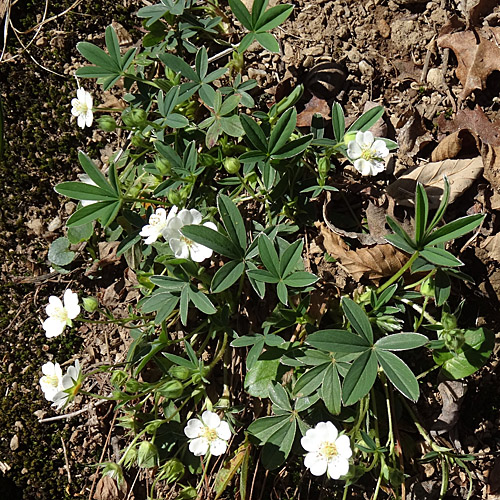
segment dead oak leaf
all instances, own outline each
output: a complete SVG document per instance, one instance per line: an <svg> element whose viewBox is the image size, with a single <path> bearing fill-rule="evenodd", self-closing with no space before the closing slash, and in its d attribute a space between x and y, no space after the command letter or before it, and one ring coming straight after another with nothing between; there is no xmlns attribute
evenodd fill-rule
<svg viewBox="0 0 500 500"><path fill-rule="evenodd" d="M313 95L309 102L305 106L303 111L297 115L297 127L310 127L312 120L313 116L317 113L323 116L323 118L327 120L330 119L330 108L325 100L319 98Z"/></svg>
<svg viewBox="0 0 500 500"><path fill-rule="evenodd" d="M440 35L437 41L438 45L443 48L449 48L455 53L458 63L456 74L463 86L463 89L459 97L463 100L469 96L475 89L484 89L486 85L486 80L491 73L496 70L500 70L500 27L490 27L486 26L481 29L474 32L470 30L444 34Z"/></svg>
<svg viewBox="0 0 500 500"><path fill-rule="evenodd" d="M354 250L348 250L346 244L339 235L331 231L321 223L320 227L323 238L323 245L326 251L333 257L339 260L342 267L357 281L363 278L375 281L385 277L392 276L404 266L408 259L407 255L402 253L390 244L379 244L374 246L364 247Z"/></svg>
<svg viewBox="0 0 500 500"><path fill-rule="evenodd" d="M450 185L450 192L449 203L451 204L463 194L473 183L483 171L483 159L479 156L472 159L449 159L439 162L432 162L418 166L412 169L392 183L387 188L387 194L393 198L399 205L408 206L413 206L414 195L417 182L422 184L429 198L429 207L432 209L438 208L444 188L444 182L443 178L446 174Z"/></svg>

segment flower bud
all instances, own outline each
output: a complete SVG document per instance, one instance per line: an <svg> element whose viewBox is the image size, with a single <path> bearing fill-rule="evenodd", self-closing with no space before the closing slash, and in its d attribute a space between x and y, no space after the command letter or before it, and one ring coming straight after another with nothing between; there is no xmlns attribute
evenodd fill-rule
<svg viewBox="0 0 500 500"><path fill-rule="evenodd" d="M184 474L185 470L184 466L180 460L174 458L167 461L162 465L159 472L159 476L168 483L176 482L181 479Z"/></svg>
<svg viewBox="0 0 500 500"><path fill-rule="evenodd" d="M192 370L191 370L187 367L182 366L174 365L168 371L169 374L173 377L180 380L184 380L188 378L192 373Z"/></svg>
<svg viewBox="0 0 500 500"><path fill-rule="evenodd" d="M109 115L100 116L97 120L98 125L103 131L112 132L116 129L117 125L115 119Z"/></svg>
<svg viewBox="0 0 500 500"><path fill-rule="evenodd" d="M148 147L148 143L139 135L135 135L131 137L131 143L136 147L144 147L144 148Z"/></svg>
<svg viewBox="0 0 500 500"><path fill-rule="evenodd" d="M140 384L137 380L133 379L129 379L125 384L125 390L130 393L134 393L138 391L140 388Z"/></svg>
<svg viewBox="0 0 500 500"><path fill-rule="evenodd" d="M327 175L331 167L331 163L329 158L325 157L321 157L318 162L318 171L321 178L326 178Z"/></svg>
<svg viewBox="0 0 500 500"><path fill-rule="evenodd" d="M114 388L119 388L124 385L128 378L128 374L125 371L121 370L116 370L112 373L110 381Z"/></svg>
<svg viewBox="0 0 500 500"><path fill-rule="evenodd" d="M182 197L178 190L170 190L167 194L167 198L170 204L178 206L182 203Z"/></svg>
<svg viewBox="0 0 500 500"><path fill-rule="evenodd" d="M171 175L171 163L166 159L160 156L157 156L154 162L155 166L160 173L165 176L167 176Z"/></svg>
<svg viewBox="0 0 500 500"><path fill-rule="evenodd" d="M346 134L345 133L343 140L346 145L348 145L350 142L355 140L357 132L350 132Z"/></svg>
<svg viewBox="0 0 500 500"><path fill-rule="evenodd" d="M240 160L234 157L228 157L223 161L223 165L226 171L230 174L236 174L240 169L241 165Z"/></svg>
<svg viewBox="0 0 500 500"><path fill-rule="evenodd" d="M89 296L82 299L84 310L92 314L98 307L98 301L95 297Z"/></svg>
<svg viewBox="0 0 500 500"><path fill-rule="evenodd" d="M452 314L445 311L443 311L441 319L441 323L445 331L450 331L455 329L457 325L457 321L456 317Z"/></svg>
<svg viewBox="0 0 500 500"><path fill-rule="evenodd" d="M138 450L137 459L137 463L139 467L146 468L150 468L154 467L158 464L159 458L158 450L154 444L149 441L143 441L140 445Z"/></svg>
<svg viewBox="0 0 500 500"><path fill-rule="evenodd" d="M128 108L122 112L122 120L125 125L129 127L139 127L145 124L147 120L147 115L144 110L139 108L135 109Z"/></svg>
<svg viewBox="0 0 500 500"><path fill-rule="evenodd" d="M183 385L177 380L169 380L163 384L157 389L158 393L166 398L171 399L176 398L181 396L183 392Z"/></svg>
<svg viewBox="0 0 500 500"><path fill-rule="evenodd" d="M435 281L433 277L429 277L431 278L426 278L422 283L420 289L420 293L424 296L432 298L436 297L435 296Z"/></svg>

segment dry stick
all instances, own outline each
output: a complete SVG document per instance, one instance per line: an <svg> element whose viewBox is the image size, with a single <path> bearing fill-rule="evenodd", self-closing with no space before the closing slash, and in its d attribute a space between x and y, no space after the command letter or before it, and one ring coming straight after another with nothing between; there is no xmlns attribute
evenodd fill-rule
<svg viewBox="0 0 500 500"><path fill-rule="evenodd" d="M99 463L102 463L108 445L111 438L111 434L114 428L114 424L116 420L118 414L116 411L115 413L109 429L105 444L102 451L100 458ZM97 472L92 483L89 498L89 500L91 500L93 495L95 486L97 479ZM135 485L135 481L134 479L134 483Z"/></svg>
<svg viewBox="0 0 500 500"><path fill-rule="evenodd" d="M84 408L67 414L54 416L55 417L50 417L38 420L39 423L51 422L64 419L69 419L79 415L88 411L93 408L98 406L106 402L110 401L106 399L97 401L96 403L91 403Z"/></svg>
<svg viewBox="0 0 500 500"><path fill-rule="evenodd" d="M64 440L63 439L61 435L60 437L62 445L65 461L65 465L67 473L68 479L68 483L71 484L72 480L70 472L69 462L68 459L67 452Z"/></svg>
<svg viewBox="0 0 500 500"><path fill-rule="evenodd" d="M254 486L258 469L259 461L257 461L253 476L252 481L249 497L249 499L247 500L252 500Z"/></svg>
<svg viewBox="0 0 500 500"><path fill-rule="evenodd" d="M429 69L430 60L433 50L435 42L436 36L435 34L427 46L427 52L425 58L424 64L421 75L420 81L421 83L425 83Z"/></svg>
<svg viewBox="0 0 500 500"><path fill-rule="evenodd" d="M137 473L135 478L132 484L125 500L129 500L130 496L133 491L133 489L140 473L140 469Z"/></svg>

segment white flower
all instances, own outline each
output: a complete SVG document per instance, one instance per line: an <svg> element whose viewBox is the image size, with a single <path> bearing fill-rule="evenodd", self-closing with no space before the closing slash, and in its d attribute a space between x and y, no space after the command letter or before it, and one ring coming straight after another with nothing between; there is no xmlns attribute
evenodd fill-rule
<svg viewBox="0 0 500 500"><path fill-rule="evenodd" d="M77 97L72 99L71 103L72 107L71 112L73 116L77 117L77 122L79 127L83 128L91 126L93 121L93 99L90 93L86 91L82 88L77 88Z"/></svg>
<svg viewBox="0 0 500 500"><path fill-rule="evenodd" d="M71 326L71 320L77 317L80 312L80 307L78 304L78 295L70 290L68 288L63 295L64 305L58 297L54 296L49 296L49 303L46 308L46 312L49 317L43 322L43 328L47 337L49 338L59 336L63 331L67 325Z"/></svg>
<svg viewBox="0 0 500 500"><path fill-rule="evenodd" d="M78 177L81 182L89 185L96 186L97 188L97 184L92 180L88 174L79 174ZM92 200L81 200L81 204L83 208L84 207L95 203L98 201Z"/></svg>
<svg viewBox="0 0 500 500"><path fill-rule="evenodd" d="M358 131L354 140L348 142L347 155L353 162L355 168L364 176L373 175L377 175L385 169L385 162L382 160L389 155L389 151L385 143L381 139L374 140L373 134L369 131L364 132Z"/></svg>
<svg viewBox="0 0 500 500"><path fill-rule="evenodd" d="M53 397L54 402L52 406L58 410L66 406L71 403L80 390L82 383L83 377L78 359L76 360L74 366L70 366L67 372L62 378L61 384L57 393Z"/></svg>
<svg viewBox="0 0 500 500"><path fill-rule="evenodd" d="M302 447L308 452L305 457L304 464L311 472L314 476L320 476L327 472L329 477L333 479L339 479L339 477L347 474L349 469L349 459L352 453L348 436L344 435L338 436L338 431L332 422L320 422L313 428L308 430L301 440Z"/></svg>
<svg viewBox="0 0 500 500"><path fill-rule="evenodd" d="M48 401L54 401L54 397L62 388L62 382L63 376L61 368L58 363L47 362L42 366L42 370L43 376L41 377L39 382L45 397Z"/></svg>
<svg viewBox="0 0 500 500"><path fill-rule="evenodd" d="M149 244L154 243L163 232L166 228L166 224L171 216L170 212L167 219L166 210L162 208L158 208L154 214L149 217L149 224L144 226L139 234L144 237L146 237L145 244Z"/></svg>
<svg viewBox="0 0 500 500"><path fill-rule="evenodd" d="M196 456L200 456L205 455L209 450L212 455L217 456L224 454L227 448L227 442L231 437L231 431L227 422L221 420L217 414L210 411L204 411L200 419L193 419L189 420L184 430L187 437L191 439L189 446L189 450Z"/></svg>
<svg viewBox="0 0 500 500"><path fill-rule="evenodd" d="M211 257L212 253L211 249L195 242L189 239L182 234L180 230L184 225L199 225L202 220L202 216L200 212L195 209L183 209L177 214L178 209L175 205L170 211L167 220L166 226L163 235L168 242L176 258L181 258L186 259L190 257L194 262L201 262L206 259ZM203 225L217 231L216 224L206 221Z"/></svg>

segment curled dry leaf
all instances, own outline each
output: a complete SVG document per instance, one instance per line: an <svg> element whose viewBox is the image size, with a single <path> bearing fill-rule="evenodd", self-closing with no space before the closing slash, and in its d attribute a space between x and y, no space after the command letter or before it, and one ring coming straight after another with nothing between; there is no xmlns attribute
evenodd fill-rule
<svg viewBox="0 0 500 500"><path fill-rule="evenodd" d="M440 415L434 423L430 433L435 434L443 434L450 431L458 422L460 415L460 408L464 399L465 393L465 387L462 381L449 380L439 383L438 388L442 401L442 409Z"/></svg>
<svg viewBox="0 0 500 500"><path fill-rule="evenodd" d="M460 130L462 131L457 131L443 138L437 146L433 151L431 155L431 161L436 162L454 158L459 154L462 148L463 142L462 136L467 132L464 130Z"/></svg>
<svg viewBox="0 0 500 500"><path fill-rule="evenodd" d="M440 47L450 49L455 53L458 63L456 74L463 86L463 89L459 97L463 100L469 96L475 89L484 89L486 85L486 81L488 77L493 71L500 70L500 27L491 27L487 26L480 29L451 33L441 34L438 38L437 42Z"/></svg>
<svg viewBox="0 0 500 500"><path fill-rule="evenodd" d="M355 250L348 250L346 244L339 235L329 230L325 225L321 224L320 227L323 238L323 244L326 251L333 257L339 260L342 267L357 281L364 277L371 280L376 281L382 278L394 275L408 261L408 256L389 244L380 244Z"/></svg>
<svg viewBox="0 0 500 500"><path fill-rule="evenodd" d="M325 120L330 119L330 108L328 104L325 100L319 98L313 95L309 102L305 106L304 110L298 114L297 119L297 127L310 127L312 119L314 114L317 113L321 114Z"/></svg>
<svg viewBox="0 0 500 500"><path fill-rule="evenodd" d="M387 194L393 198L399 204L405 206L413 206L415 189L418 181L422 184L429 198L429 206L432 210L438 207L444 190L444 185L443 176L446 175L450 184L450 194L449 203L451 204L467 190L483 171L483 162L480 156L472 159L463 159L447 160L425 164L412 169L387 187Z"/></svg>
<svg viewBox="0 0 500 500"><path fill-rule="evenodd" d="M116 480L106 475L102 476L97 484L96 490L93 496L93 500L124 500L127 496L128 489L127 484L124 480L118 487Z"/></svg>
<svg viewBox="0 0 500 500"><path fill-rule="evenodd" d="M484 176L498 192L500 189L500 121L491 122L479 106L473 110L467 109L459 111L453 120L447 120L443 117L438 118L438 125L443 132L452 132L465 129L469 131L475 138L477 147L480 152L483 159L484 171Z"/></svg>

